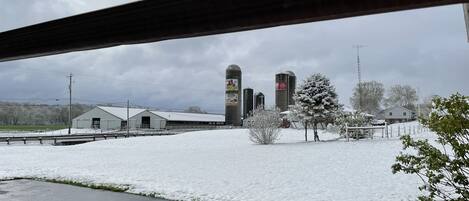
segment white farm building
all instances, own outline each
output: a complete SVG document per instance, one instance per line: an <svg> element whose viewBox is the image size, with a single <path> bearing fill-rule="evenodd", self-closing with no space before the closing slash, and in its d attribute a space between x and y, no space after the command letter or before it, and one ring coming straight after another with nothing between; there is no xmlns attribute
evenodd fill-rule
<svg viewBox="0 0 469 201"><path fill-rule="evenodd" d="M224 125L225 121L224 115L172 112L153 111L145 109L130 108L128 113L130 124L129 122L130 129L160 129L183 128L206 127L221 125ZM106 130L112 130L125 129L127 125L127 108L119 107L111 107L97 106L91 110L73 119L71 127L80 129L83 128L90 128Z"/></svg>

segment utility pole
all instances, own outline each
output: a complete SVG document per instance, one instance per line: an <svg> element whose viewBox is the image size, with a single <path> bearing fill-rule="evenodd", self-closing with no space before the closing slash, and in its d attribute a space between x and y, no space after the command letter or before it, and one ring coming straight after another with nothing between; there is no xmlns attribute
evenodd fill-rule
<svg viewBox="0 0 469 201"><path fill-rule="evenodd" d="M130 134L129 129L130 125L129 116L129 100L127 100L127 126L126 124L127 130L127 136L131 136L128 134Z"/></svg>
<svg viewBox="0 0 469 201"><path fill-rule="evenodd" d="M362 90L361 77L360 60L360 48L366 47L362 45L354 45L353 48L356 48L357 54L357 67L358 79L358 83L359 101L359 107L358 109L360 113L361 111L363 106Z"/></svg>
<svg viewBox="0 0 469 201"><path fill-rule="evenodd" d="M417 104L418 116L416 117L420 118L421 116L421 112L420 105L419 101L420 103L420 90L418 86L417 88L417 97L418 99Z"/></svg>
<svg viewBox="0 0 469 201"><path fill-rule="evenodd" d="M70 75L66 77L70 78L69 79L69 118L68 125L69 123L68 128L68 134L71 134L72 118L71 112L72 110L72 76L73 76L70 72Z"/></svg>

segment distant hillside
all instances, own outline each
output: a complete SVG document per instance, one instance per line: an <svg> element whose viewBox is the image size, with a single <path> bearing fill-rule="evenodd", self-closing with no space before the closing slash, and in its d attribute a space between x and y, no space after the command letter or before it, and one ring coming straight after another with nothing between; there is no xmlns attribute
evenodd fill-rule
<svg viewBox="0 0 469 201"><path fill-rule="evenodd" d="M68 105L58 105L36 104L27 103L5 102L0 102L0 125L63 125L67 124L68 120ZM90 110L94 107L93 105L77 104L72 104L72 118L73 118L85 112Z"/></svg>

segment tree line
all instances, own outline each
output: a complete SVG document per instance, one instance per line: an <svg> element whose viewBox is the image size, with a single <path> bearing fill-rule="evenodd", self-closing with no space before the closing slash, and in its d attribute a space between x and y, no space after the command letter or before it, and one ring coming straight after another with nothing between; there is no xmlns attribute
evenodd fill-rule
<svg viewBox="0 0 469 201"><path fill-rule="evenodd" d="M431 111L431 101L434 96L430 96L426 97L418 104L419 97L416 89L409 85L394 85L385 90L384 86L382 83L375 81L368 81L357 84L353 90L353 94L350 100L350 104L352 105L353 109L375 115L384 108L395 106L402 106L413 111L417 111L418 106L420 109L420 114L423 116L427 116Z"/></svg>
<svg viewBox="0 0 469 201"><path fill-rule="evenodd" d="M68 121L69 110L68 105L59 105L37 104L26 103L8 102L0 102L0 125L66 125ZM87 111L91 110L95 106L83 104L72 104L72 118L76 117Z"/></svg>

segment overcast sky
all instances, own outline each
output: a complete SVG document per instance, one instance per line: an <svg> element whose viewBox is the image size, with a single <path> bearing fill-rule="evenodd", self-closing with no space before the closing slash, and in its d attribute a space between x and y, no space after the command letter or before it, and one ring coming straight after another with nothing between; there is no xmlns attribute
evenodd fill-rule
<svg viewBox="0 0 469 201"><path fill-rule="evenodd" d="M243 75L243 87L250 87L265 94L267 105L274 105L274 76L278 71L291 70L298 76L299 82L312 73L322 73L329 77L336 88L341 103L349 105L349 98L357 81L355 43L367 46L361 52L363 80L382 82L386 88L395 84L408 84L418 89L421 96L436 94L444 96L457 92L469 95L469 48L461 5L448 6L390 13L250 31L137 45L125 46L0 63L0 100L40 102L49 102L54 99L62 99L56 103L65 103L67 95L67 74L74 73L73 94L76 102L96 104L125 102L128 98L135 105L148 106L169 110L178 110L197 105L210 112L224 113L224 80L226 67L231 64L240 65ZM24 26L129 2L125 0L0 0L0 32Z"/></svg>

